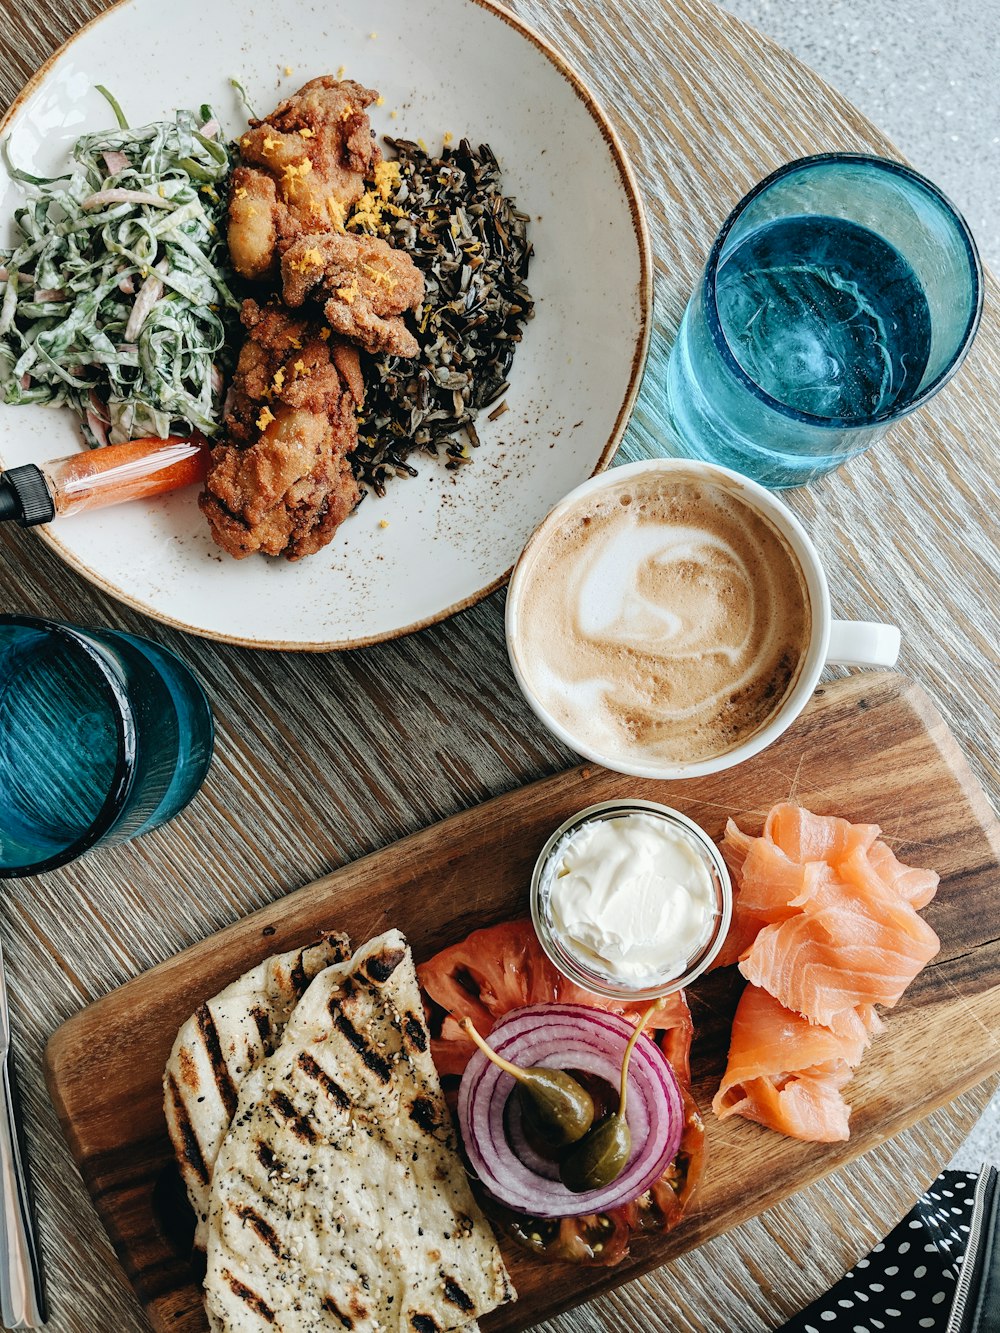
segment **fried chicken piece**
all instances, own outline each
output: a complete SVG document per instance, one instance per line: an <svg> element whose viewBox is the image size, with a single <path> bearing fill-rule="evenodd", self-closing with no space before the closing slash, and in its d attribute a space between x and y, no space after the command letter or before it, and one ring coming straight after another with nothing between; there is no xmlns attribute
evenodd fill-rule
<svg viewBox="0 0 1000 1333"><path fill-rule="evenodd" d="M272 413L282 404L321 414L330 400L338 402L345 385L358 407L364 402L364 383L355 349L330 337L320 324L303 312L293 312L275 302L262 306L252 300L244 301L240 318L249 335L242 348L227 404L225 424L228 440L243 448L257 440L263 428L257 424L265 407Z"/></svg>
<svg viewBox="0 0 1000 1333"><path fill-rule="evenodd" d="M213 449L207 487L199 502L209 521L216 543L238 560L257 552L294 560L315 553L330 541L337 526L350 514L360 495L347 457L332 446L329 425L320 415L294 409L281 409L256 443L243 451L222 443Z"/></svg>
<svg viewBox="0 0 1000 1333"><path fill-rule="evenodd" d="M225 422L227 439L213 448L205 490L198 500L218 544L237 559L258 552L295 560L318 551L330 541L337 526L349 515L361 497L348 458L357 444L356 410L363 400L364 388L357 351L346 343L324 339L316 322L290 315L277 305L260 308L254 301L245 302L241 316L249 334L240 354Z"/></svg>
<svg viewBox="0 0 1000 1333"><path fill-rule="evenodd" d="M416 357L420 346L401 318L404 311L418 308L424 296L424 277L407 253L393 248L381 239L362 234L332 233L302 236L285 250L281 263L284 299L291 306L301 306L308 296L325 299L324 312L332 330L371 352L383 352L402 357Z"/></svg>
<svg viewBox="0 0 1000 1333"><path fill-rule="evenodd" d="M302 232L342 226L349 210L364 192L364 178L381 158L365 110L378 94L351 80L341 81L327 75L308 82L264 120L253 119L239 141L242 163L231 176L228 242L235 267L242 276L256 280L275 275L282 248Z"/></svg>

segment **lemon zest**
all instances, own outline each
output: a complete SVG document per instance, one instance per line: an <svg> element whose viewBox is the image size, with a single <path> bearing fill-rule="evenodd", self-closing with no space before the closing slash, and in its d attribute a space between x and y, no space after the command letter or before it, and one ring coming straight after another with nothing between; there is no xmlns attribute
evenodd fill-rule
<svg viewBox="0 0 1000 1333"><path fill-rule="evenodd" d="M344 204L332 194L326 197L326 207L335 230L343 231L345 222L346 212Z"/></svg>

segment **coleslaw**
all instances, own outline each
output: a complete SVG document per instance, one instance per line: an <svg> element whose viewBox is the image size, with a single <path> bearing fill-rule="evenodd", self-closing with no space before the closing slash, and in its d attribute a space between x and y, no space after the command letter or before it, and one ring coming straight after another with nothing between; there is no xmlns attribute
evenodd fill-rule
<svg viewBox="0 0 1000 1333"><path fill-rule="evenodd" d="M36 177L10 163L8 141L3 146L9 175L22 184L29 199L14 215L18 242L12 250L0 250L0 400L12 404L70 405L79 415L84 435L91 446L199 430L211 437L220 429L226 353L239 305L231 290L223 223L231 152L209 107L177 111L174 119L131 129L111 94L100 88L116 113L118 129L83 135L73 147L69 174L55 178Z"/></svg>

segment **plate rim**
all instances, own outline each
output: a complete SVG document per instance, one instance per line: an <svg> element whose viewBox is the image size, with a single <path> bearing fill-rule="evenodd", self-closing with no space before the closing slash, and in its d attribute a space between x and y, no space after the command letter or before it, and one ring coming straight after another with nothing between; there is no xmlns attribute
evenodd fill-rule
<svg viewBox="0 0 1000 1333"><path fill-rule="evenodd" d="M572 88L607 143L625 191L640 258L639 296L640 331L633 354L629 381L607 441L590 478L606 469L617 451L632 414L649 352L653 318L653 263L651 235L640 185L614 124L584 78L559 50L531 25L493 0L467 0L495 16L535 46ZM85 563L44 525L36 534L66 565L116 601L171 628L201 638L245 648L272 651L316 653L350 651L402 638L445 620L478 604L509 581L514 564L489 583L460 601L404 627L349 639L309 642L248 638L186 623L159 610L113 584ZM22 105L43 82L54 65L78 39L111 14L132 4L135 0L117 0L90 19L61 44L28 79L0 120L0 136L9 132L10 123Z"/></svg>

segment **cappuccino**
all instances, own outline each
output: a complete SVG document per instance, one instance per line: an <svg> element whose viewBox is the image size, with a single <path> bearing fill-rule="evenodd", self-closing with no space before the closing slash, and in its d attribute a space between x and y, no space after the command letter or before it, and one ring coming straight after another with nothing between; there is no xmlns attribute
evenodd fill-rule
<svg viewBox="0 0 1000 1333"><path fill-rule="evenodd" d="M632 474L587 495L545 523L525 553L518 574L517 631L511 649L524 680L543 708L589 753L623 761L687 764L721 755L744 744L773 718L799 678L813 630L806 577L785 536L732 485L680 470Z"/></svg>

